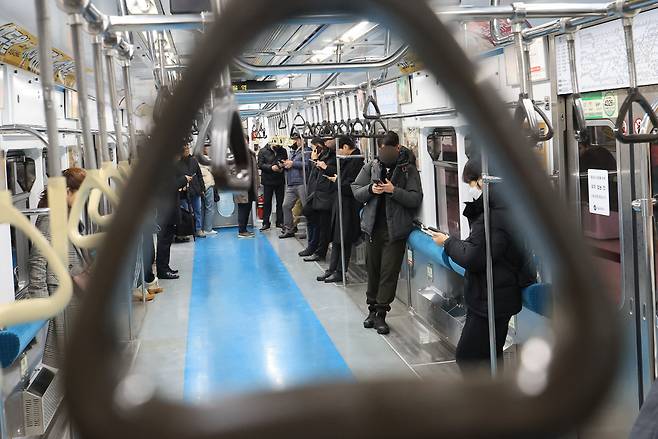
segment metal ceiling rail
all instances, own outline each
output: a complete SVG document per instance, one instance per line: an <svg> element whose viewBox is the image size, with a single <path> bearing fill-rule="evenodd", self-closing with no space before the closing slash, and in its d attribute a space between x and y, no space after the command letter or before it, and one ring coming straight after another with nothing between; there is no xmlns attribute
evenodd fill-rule
<svg viewBox="0 0 658 439"><path fill-rule="evenodd" d="M464 21L470 21L489 20L493 18L516 18L522 11L524 18L548 18L569 16L576 17L592 16L597 17L606 14L610 3L529 3L517 2L512 5L481 7L473 7L467 6L448 8L443 8L431 11L442 19ZM176 29L197 29L212 22L212 14L206 13L199 14L105 16L103 17L108 31L138 31ZM355 22L355 17L344 14L316 14L314 15L301 15L288 19L285 23L306 24L333 24ZM95 19L99 20L98 14L88 14Z"/></svg>
<svg viewBox="0 0 658 439"><path fill-rule="evenodd" d="M352 73L370 70L379 70L388 68L397 64L405 55L408 51L407 45L401 47L395 52L388 57L378 61L349 62L345 63L289 64L281 65L257 65L251 64L237 57L235 63L239 68L249 73L259 75L299 74L308 73Z"/></svg>
<svg viewBox="0 0 658 439"><path fill-rule="evenodd" d="M553 191L547 191L548 181L532 151L492 86L476 82L476 68L446 27L422 0L409 7L409 0L279 0L273 9L271 0L230 1L195 52L194 60L154 127L131 177L106 239L98 254L88 290L97 293L85 295L67 351L65 374L68 409L82 437L101 439L243 439L261 437L300 439L307 437L357 439L406 437L497 438L549 438L569 432L595 412L615 377L620 357L619 332L613 300L601 292L599 281L591 276L591 261L576 223ZM366 16L387 24L409 42L470 123L476 140L486 145L509 189L504 195L513 196L520 234L537 238L536 249L549 258L557 280L556 309L550 340L532 339L521 348L518 366L507 368L501 379L473 375L463 382L439 382L408 379L331 383L314 382L312 386L268 393L244 395L196 405L158 399L147 377L123 376L125 368L109 310L121 291L119 278L129 257L132 240L142 232L142 224L155 202L155 191L166 194L166 184L174 175L174 156L219 76L257 31L295 15L330 11ZM245 143L226 145L236 154L248 155ZM386 422L381 422L382 409L387 413Z"/></svg>

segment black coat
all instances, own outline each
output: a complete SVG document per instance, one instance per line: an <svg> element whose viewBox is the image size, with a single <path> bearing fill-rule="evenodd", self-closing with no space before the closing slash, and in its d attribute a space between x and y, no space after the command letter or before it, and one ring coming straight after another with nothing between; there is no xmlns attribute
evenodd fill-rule
<svg viewBox="0 0 658 439"><path fill-rule="evenodd" d="M191 176L193 177L188 186L187 193L191 196L204 196L206 190L201 170L199 163L195 157L190 155L181 159L178 164L178 174L182 173L184 175Z"/></svg>
<svg viewBox="0 0 658 439"><path fill-rule="evenodd" d="M360 214L363 204L359 202L355 199L350 185L353 183L364 165L364 159L343 159L339 158L341 167L341 179L340 183L342 200L342 217L343 223L344 241L346 245L351 245L357 242L361 235L360 218ZM336 196L332 213L332 242L336 243L340 243L340 222L338 196ZM356 149L351 155L361 155L360 150ZM338 182L333 185L338 187Z"/></svg>
<svg viewBox="0 0 658 439"><path fill-rule="evenodd" d="M521 285L525 258L514 241L506 206L502 203L493 189L490 195L491 242L493 266L494 292L494 309L496 317L510 317L520 312L522 305ZM466 270L464 291L465 301L469 311L487 317L487 303L486 254L483 197L477 200L467 204L463 214L470 222L470 235L465 241L451 236L445 243L445 251L454 261Z"/></svg>
<svg viewBox="0 0 658 439"><path fill-rule="evenodd" d="M284 161L288 159L287 151L283 147L274 148L270 145L268 145L261 149L258 154L257 165L261 172L261 182L263 185L274 186L285 185L285 176L284 172L276 172L272 170L272 166L279 164L279 162Z"/></svg>
<svg viewBox="0 0 658 439"><path fill-rule="evenodd" d="M308 197L307 201L311 204L314 209L317 204L327 206L326 211L331 210L336 194L337 186L324 176L331 176L336 175L337 171L336 155L335 150L325 148L320 154L317 160L326 163L327 168L323 170L313 165L310 174L307 179L307 191Z"/></svg>

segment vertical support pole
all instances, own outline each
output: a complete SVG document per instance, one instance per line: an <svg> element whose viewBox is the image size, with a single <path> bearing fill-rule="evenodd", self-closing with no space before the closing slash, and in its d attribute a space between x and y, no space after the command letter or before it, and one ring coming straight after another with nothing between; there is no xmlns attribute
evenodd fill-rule
<svg viewBox="0 0 658 439"><path fill-rule="evenodd" d="M126 112L129 134L130 156L133 160L137 157L136 136L136 131L134 123L132 92L132 86L130 74L130 66L129 61L126 60L122 65L122 69L125 91Z"/></svg>
<svg viewBox="0 0 658 439"><path fill-rule="evenodd" d="M83 24L82 17L77 14L69 15L71 21L70 26L74 58L75 62L76 77L78 97L78 109L81 128L85 151L86 169L93 169L98 167L95 159L94 148L89 119L88 102L88 91L86 81L82 44L82 28Z"/></svg>
<svg viewBox="0 0 658 439"><path fill-rule="evenodd" d="M123 128L118 107L118 98L114 59L112 54L108 53L105 55L108 78L110 100L110 104L112 113L114 128L116 136L117 162L127 161L129 157L129 153L124 148Z"/></svg>
<svg viewBox="0 0 658 439"><path fill-rule="evenodd" d="M51 245L63 263L68 263L68 236L66 232L68 213L66 202L66 180L62 175L57 117L53 93L54 89L52 50L52 38L50 30L50 23L51 17L49 7L49 0L35 0L39 43L38 43L42 90L48 139L48 169L50 177L48 183L49 188L48 199L50 210ZM6 168L3 151L0 166L0 189L6 190Z"/></svg>
<svg viewBox="0 0 658 439"><path fill-rule="evenodd" d="M521 95L525 98L528 98L529 88L528 78L527 71L528 73L527 59L525 55L525 45L522 33L523 25L521 22L513 22L512 27L517 54L518 71L520 90Z"/></svg>
<svg viewBox="0 0 658 439"><path fill-rule="evenodd" d="M161 86L166 88L168 85L166 68L165 67L165 43L166 41L164 32L160 32L158 36L158 48L159 66Z"/></svg>
<svg viewBox="0 0 658 439"><path fill-rule="evenodd" d="M96 102L98 118L100 145L99 145L102 162L106 163L110 161L107 138L108 140L106 113L106 106L104 82L104 71L103 64L102 41L102 36L96 36L92 44L94 60L95 85L96 89Z"/></svg>
<svg viewBox="0 0 658 439"><path fill-rule="evenodd" d="M340 157L337 157L337 165L338 207L339 228L340 234L341 262L342 277L342 281L343 287L346 287L346 281L347 275L346 271L345 256L344 228L343 222L342 201L341 174L341 161ZM342 145L337 144L336 147L338 150Z"/></svg>
<svg viewBox="0 0 658 439"><path fill-rule="evenodd" d="M495 313L493 285L493 265L491 249L491 227L490 208L489 204L490 198L490 184L500 181L496 177L492 177L488 175L489 169L488 157L485 151L482 157L483 200L484 208L485 241L486 251L486 268L488 316L490 359L491 374L494 378L497 374L496 330L495 325Z"/></svg>

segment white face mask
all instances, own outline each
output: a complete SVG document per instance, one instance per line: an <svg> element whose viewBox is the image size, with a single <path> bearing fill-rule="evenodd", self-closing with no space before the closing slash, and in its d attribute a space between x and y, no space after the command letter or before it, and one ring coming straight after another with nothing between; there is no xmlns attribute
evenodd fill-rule
<svg viewBox="0 0 658 439"><path fill-rule="evenodd" d="M469 186L468 191L469 196L471 196L474 201L479 199L482 195L482 191L479 187L475 186Z"/></svg>

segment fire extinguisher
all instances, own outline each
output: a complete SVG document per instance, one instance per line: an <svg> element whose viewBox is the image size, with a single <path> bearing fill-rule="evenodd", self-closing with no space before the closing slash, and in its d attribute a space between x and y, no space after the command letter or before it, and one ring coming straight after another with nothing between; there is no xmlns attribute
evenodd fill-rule
<svg viewBox="0 0 658 439"><path fill-rule="evenodd" d="M257 201L257 217L261 220L263 219L264 211L264 195L259 195Z"/></svg>

